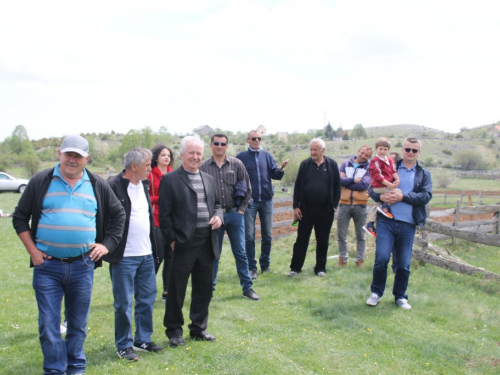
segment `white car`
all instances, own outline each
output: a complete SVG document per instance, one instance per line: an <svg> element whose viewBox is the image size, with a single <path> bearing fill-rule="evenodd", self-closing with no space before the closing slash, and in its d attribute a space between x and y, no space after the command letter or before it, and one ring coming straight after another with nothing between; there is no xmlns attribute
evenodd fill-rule
<svg viewBox="0 0 500 375"><path fill-rule="evenodd" d="M16 178L6 173L2 172L0 172L0 192L11 191L22 193L23 193L29 181L30 180Z"/></svg>

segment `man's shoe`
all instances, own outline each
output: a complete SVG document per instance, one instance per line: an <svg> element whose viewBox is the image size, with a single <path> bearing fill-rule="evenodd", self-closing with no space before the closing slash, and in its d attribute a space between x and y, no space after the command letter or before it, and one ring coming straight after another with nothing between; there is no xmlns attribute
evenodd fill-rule
<svg viewBox="0 0 500 375"><path fill-rule="evenodd" d="M377 211L381 213L386 217L390 219L393 219L393 216L390 210L389 205L388 205L385 203L377 207Z"/></svg>
<svg viewBox="0 0 500 375"><path fill-rule="evenodd" d="M315 274L319 277L325 277L326 275L326 273L322 271L319 272Z"/></svg>
<svg viewBox="0 0 500 375"><path fill-rule="evenodd" d="M133 350L134 349L138 351L151 352L159 352L163 350L163 348L157 345L153 342L139 344L134 342L133 346Z"/></svg>
<svg viewBox="0 0 500 375"><path fill-rule="evenodd" d="M376 230L374 224L371 222L370 222L363 226L363 230L373 237L377 237Z"/></svg>
<svg viewBox="0 0 500 375"><path fill-rule="evenodd" d="M178 335L180 336L177 336L170 338L170 346L176 348L174 347L180 346L184 346L185 344L182 336Z"/></svg>
<svg viewBox="0 0 500 375"><path fill-rule="evenodd" d="M162 298L161 298L163 302L166 302L167 298L167 296L168 292L163 292L162 294Z"/></svg>
<svg viewBox="0 0 500 375"><path fill-rule="evenodd" d="M250 270L249 273L252 280L256 280L258 278L258 274L257 274L256 270Z"/></svg>
<svg viewBox="0 0 500 375"><path fill-rule="evenodd" d="M360 260L356 262L356 267L359 268L363 269L364 267L364 259L360 259Z"/></svg>
<svg viewBox="0 0 500 375"><path fill-rule="evenodd" d="M200 331L202 332L195 333L191 332L190 335L190 337L195 340L205 341L212 342L216 340L216 338L212 335L205 331Z"/></svg>
<svg viewBox="0 0 500 375"><path fill-rule="evenodd" d="M409 306L407 299L403 298L401 298L396 301L396 304L403 309L408 310L412 308L410 304Z"/></svg>
<svg viewBox="0 0 500 375"><path fill-rule="evenodd" d="M118 357L120 358L124 358L130 361L137 361L140 359L139 358L131 346L122 350L118 350L117 353Z"/></svg>
<svg viewBox="0 0 500 375"><path fill-rule="evenodd" d="M249 289L249 290L243 293L243 297L247 298L254 301L259 301L260 299L260 297L255 293L253 289Z"/></svg>
<svg viewBox="0 0 500 375"><path fill-rule="evenodd" d="M372 306L376 306L379 302L382 299L376 293L372 293L368 300L366 302L367 305Z"/></svg>
<svg viewBox="0 0 500 375"><path fill-rule="evenodd" d="M337 265L339 267L343 267L348 266L348 263L346 258L343 258L339 256L339 257Z"/></svg>
<svg viewBox="0 0 500 375"><path fill-rule="evenodd" d="M289 277L293 277L299 274L299 272L293 271L294 270L290 271L287 275Z"/></svg>
<svg viewBox="0 0 500 375"><path fill-rule="evenodd" d="M267 268L262 268L261 272L262 274L267 273L275 274L270 267L265 267Z"/></svg>

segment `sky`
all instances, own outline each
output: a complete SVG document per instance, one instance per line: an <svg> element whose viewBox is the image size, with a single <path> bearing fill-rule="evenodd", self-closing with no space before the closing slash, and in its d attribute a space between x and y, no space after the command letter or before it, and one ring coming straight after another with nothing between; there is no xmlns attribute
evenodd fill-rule
<svg viewBox="0 0 500 375"><path fill-rule="evenodd" d="M24 125L31 139L79 133L115 131L121 133L150 126L155 131L164 126L171 133L185 134L202 125L233 131L248 131L262 124L271 132L305 132L309 129L320 129L329 121L334 128L352 129L357 123L366 127L402 124L416 124L455 133L464 127L471 128L500 121L500 47L500 0L344 0L334 1L306 0L177 0L139 1L1 0L0 5L0 141L9 136L17 125Z"/></svg>

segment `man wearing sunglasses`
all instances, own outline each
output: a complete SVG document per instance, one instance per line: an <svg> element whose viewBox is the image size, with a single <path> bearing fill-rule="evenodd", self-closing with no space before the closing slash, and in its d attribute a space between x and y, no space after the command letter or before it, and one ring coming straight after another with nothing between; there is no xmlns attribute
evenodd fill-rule
<svg viewBox="0 0 500 375"><path fill-rule="evenodd" d="M389 219L378 213L377 222L376 252L371 289L371 296L365 303L370 306L377 306L384 293L387 277L387 268L390 258L391 252L394 251L395 259L395 276L393 288L393 293L397 306L407 310L412 308L408 302L407 290L410 272L410 264L416 227L424 225L426 218L426 211L425 206L432 197L432 182L430 173L418 164L417 160L421 150L421 141L413 137L405 139L402 150L403 158L396 165L400 182L401 192L392 191L381 195L374 193L373 188L368 189L372 199L377 202L382 201L391 204L391 212L395 218Z"/></svg>
<svg viewBox="0 0 500 375"><path fill-rule="evenodd" d="M288 158L278 166L276 162L269 152L260 148L262 137L258 131L252 130L248 135L246 141L249 146L247 150L239 153L236 157L242 161L248 172L251 183L253 202L249 204L245 213L245 235L246 253L248 258L250 274L253 279L257 279L257 263L255 257L255 221L258 212L261 225L261 254L259 258L259 262L262 273L269 272L273 273L270 268L270 259L272 236L273 212L273 203L272 199L274 194L272 183L272 179L281 180L284 175L284 169L288 162Z"/></svg>
<svg viewBox="0 0 500 375"><path fill-rule="evenodd" d="M226 134L218 133L212 136L210 145L213 155L202 163L200 170L214 177L216 196L221 205L223 212L223 225L218 229L219 251L221 255L224 233L227 232L236 264L237 271L243 291L243 297L257 302L260 298L252 289L253 283L249 273L248 261L245 249L244 213L251 198L252 191L248 174L244 165L240 160L226 155L228 147L228 138ZM214 258L213 287L215 291L217 279L219 261Z"/></svg>

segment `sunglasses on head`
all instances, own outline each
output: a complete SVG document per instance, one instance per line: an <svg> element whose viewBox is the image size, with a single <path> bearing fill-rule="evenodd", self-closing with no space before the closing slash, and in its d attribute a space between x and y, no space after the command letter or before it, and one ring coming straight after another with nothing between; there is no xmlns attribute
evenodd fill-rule
<svg viewBox="0 0 500 375"><path fill-rule="evenodd" d="M412 152L415 154L419 152L419 150L417 149L408 148L404 148L405 152L409 153Z"/></svg>
<svg viewBox="0 0 500 375"><path fill-rule="evenodd" d="M262 138L260 137L252 137L251 140L254 141L258 141L256 140L261 141Z"/></svg>
<svg viewBox="0 0 500 375"><path fill-rule="evenodd" d="M218 146L220 145L224 147L225 146L227 146L227 143L225 142L212 142L213 145Z"/></svg>

